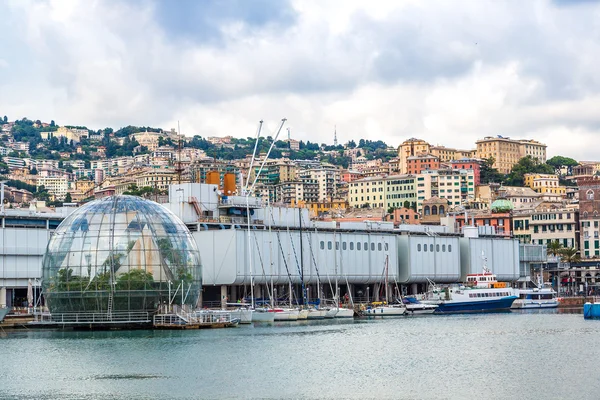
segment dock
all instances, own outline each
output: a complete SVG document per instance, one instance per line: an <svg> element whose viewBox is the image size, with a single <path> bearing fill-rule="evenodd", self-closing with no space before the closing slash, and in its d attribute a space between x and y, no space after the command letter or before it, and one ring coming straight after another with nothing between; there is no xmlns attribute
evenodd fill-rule
<svg viewBox="0 0 600 400"><path fill-rule="evenodd" d="M205 310L194 312L186 312L179 310L175 312L160 314L156 314L153 318L153 327L156 329L210 329L235 327L240 323L239 319L231 319L231 313L224 311Z"/></svg>

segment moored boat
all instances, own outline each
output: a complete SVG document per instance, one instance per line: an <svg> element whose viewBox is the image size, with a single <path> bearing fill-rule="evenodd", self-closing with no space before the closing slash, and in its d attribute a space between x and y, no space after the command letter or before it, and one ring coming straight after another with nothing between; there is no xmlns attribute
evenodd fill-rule
<svg viewBox="0 0 600 400"><path fill-rule="evenodd" d="M252 322L257 323L270 323L274 322L275 318L275 313L271 312L269 312L269 310L265 308L259 308L254 310L252 314Z"/></svg>
<svg viewBox="0 0 600 400"><path fill-rule="evenodd" d="M558 308L558 300L555 291L551 288L530 288L528 289L517 289L515 290L518 297L512 305L512 309L529 309L552 308Z"/></svg>
<svg viewBox="0 0 600 400"><path fill-rule="evenodd" d="M513 289L506 283L502 282L498 282L496 276L485 268L483 273L467 275L467 280L466 284L459 284L449 285L442 288L433 284L430 291L427 293L421 303L437 305L436 313L462 313L485 312L497 312L510 310L513 303L517 298Z"/></svg>
<svg viewBox="0 0 600 400"><path fill-rule="evenodd" d="M0 309L0 322L4 321L3 320L6 316L11 310L11 308L9 307L3 307L1 308Z"/></svg>
<svg viewBox="0 0 600 400"><path fill-rule="evenodd" d="M274 315L274 320L277 321L294 321L298 320L299 314L299 310L295 309L290 309L276 308L269 311L273 313Z"/></svg>
<svg viewBox="0 0 600 400"><path fill-rule="evenodd" d="M353 309L345 308L338 308L336 314L335 313L335 318L353 318L354 316L354 311Z"/></svg>
<svg viewBox="0 0 600 400"><path fill-rule="evenodd" d="M433 304L426 304L421 302L414 297L404 297L402 300L403 304L405 305L407 314L415 315L416 314L430 314L435 312L439 305Z"/></svg>
<svg viewBox="0 0 600 400"><path fill-rule="evenodd" d="M364 312L364 316L375 316L379 317L394 316L400 316L405 314L407 310L403 304L390 304L390 305L383 303L374 303L374 306L368 307Z"/></svg>

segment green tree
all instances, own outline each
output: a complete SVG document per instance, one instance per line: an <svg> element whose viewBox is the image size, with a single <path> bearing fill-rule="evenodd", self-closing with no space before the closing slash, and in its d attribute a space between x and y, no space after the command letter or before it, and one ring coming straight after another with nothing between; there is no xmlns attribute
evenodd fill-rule
<svg viewBox="0 0 600 400"><path fill-rule="evenodd" d="M507 177L506 181L507 185L514 186L524 186L524 175L530 173L552 174L556 173L555 172L554 168L549 165L545 163L540 163L539 160L528 155L528 156L521 158L518 163L513 166L511 172Z"/></svg>
<svg viewBox="0 0 600 400"><path fill-rule="evenodd" d="M69 203L73 202L72 201L72 197L70 193L67 193L65 197L64 202Z"/></svg>
<svg viewBox="0 0 600 400"><path fill-rule="evenodd" d="M8 123L8 119L6 115L3 117L3 121L5 124Z"/></svg>
<svg viewBox="0 0 600 400"><path fill-rule="evenodd" d="M563 247L558 240L556 240L547 244L547 254L552 256L555 257L561 254Z"/></svg>
<svg viewBox="0 0 600 400"><path fill-rule="evenodd" d="M546 161L546 164L550 165L554 169L557 174L561 175L561 171L562 167L567 167L568 170L567 175L572 175L572 167L577 166L578 162L572 158L561 156L555 156Z"/></svg>
<svg viewBox="0 0 600 400"><path fill-rule="evenodd" d="M484 160L480 167L480 184L498 183L502 182L504 178L504 175L500 173L497 169L493 167L495 160L493 157L488 158Z"/></svg>
<svg viewBox="0 0 600 400"><path fill-rule="evenodd" d="M31 175L37 175L38 173L38 171L35 167L31 169L30 172Z"/></svg>
<svg viewBox="0 0 600 400"><path fill-rule="evenodd" d="M410 202L407 200L405 200L403 204L403 207L408 209L409 207L410 209Z"/></svg>
<svg viewBox="0 0 600 400"><path fill-rule="evenodd" d="M560 250L561 261L567 263L578 262L581 260L579 254L578 250L573 247L567 247Z"/></svg>

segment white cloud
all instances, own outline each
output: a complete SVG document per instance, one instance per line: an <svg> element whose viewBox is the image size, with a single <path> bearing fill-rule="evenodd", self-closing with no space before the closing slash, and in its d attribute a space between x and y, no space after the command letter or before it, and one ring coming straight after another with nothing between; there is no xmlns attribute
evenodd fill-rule
<svg viewBox="0 0 600 400"><path fill-rule="evenodd" d="M288 117L294 138L331 143L335 124L341 141L365 137L395 145L409 137L421 137L433 143L470 149L478 138L489 135L535 138L549 144L549 154L561 153L578 158L595 158L593 147L578 145L598 134L600 97L595 94L600 88L596 67L600 62L600 31L595 23L600 17L600 6L585 3L575 7L558 7L548 1L516 2L445 2L393 1L361 2L294 1L297 17L287 25L250 26L238 20L222 23L219 41L203 41L177 37L157 22L153 3L74 1L16 2L0 5L0 13L8 16L7 36L0 38L0 47L9 49L0 60L0 111L11 118L30 117L97 128L130 124L175 127L179 119L185 134L253 136L259 119L269 121L273 131L282 117Z"/></svg>

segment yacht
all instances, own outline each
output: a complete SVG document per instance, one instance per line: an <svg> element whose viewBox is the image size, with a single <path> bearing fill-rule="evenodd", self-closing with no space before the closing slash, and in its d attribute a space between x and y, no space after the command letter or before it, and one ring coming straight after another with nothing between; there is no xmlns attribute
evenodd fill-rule
<svg viewBox="0 0 600 400"><path fill-rule="evenodd" d="M390 304L379 302L375 302L372 306L363 311L365 316L375 316L379 317L394 316L400 316L406 314L407 308L402 304Z"/></svg>

